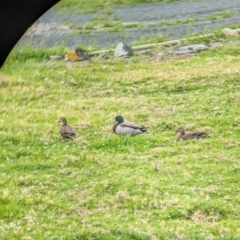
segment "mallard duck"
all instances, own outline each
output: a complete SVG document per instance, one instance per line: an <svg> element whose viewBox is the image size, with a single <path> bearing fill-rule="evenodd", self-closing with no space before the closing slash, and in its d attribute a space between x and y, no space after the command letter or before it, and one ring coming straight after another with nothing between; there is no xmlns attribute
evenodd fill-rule
<svg viewBox="0 0 240 240"><path fill-rule="evenodd" d="M195 139L202 139L208 137L208 134L204 132L192 132L186 133L184 127L180 126L182 127L180 127L175 131L175 135L176 133L180 133L176 136L176 140L178 141L182 140Z"/></svg>
<svg viewBox="0 0 240 240"><path fill-rule="evenodd" d="M58 122L59 124L60 122L60 128L59 132L63 138L64 139L72 139L76 138L76 133L73 127L72 127L68 125L67 126L67 121L65 117L61 117Z"/></svg>
<svg viewBox="0 0 240 240"><path fill-rule="evenodd" d="M148 128L142 125L137 124L128 122L124 122L124 120L122 116L117 116L116 118L115 116L115 121L113 121L117 123L113 126L113 132L117 134L118 135L124 135L131 134L129 135L133 136L146 132Z"/></svg>

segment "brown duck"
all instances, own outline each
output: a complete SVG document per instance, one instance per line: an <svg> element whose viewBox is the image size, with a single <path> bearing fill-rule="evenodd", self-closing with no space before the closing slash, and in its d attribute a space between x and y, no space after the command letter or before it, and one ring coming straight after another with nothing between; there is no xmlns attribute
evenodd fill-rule
<svg viewBox="0 0 240 240"><path fill-rule="evenodd" d="M176 135L176 140L178 141L182 140L195 139L200 139L207 138L208 136L208 134L204 132L192 132L186 133L184 127L183 128L182 126L178 128L175 132L175 134L178 133L177 137Z"/></svg>
<svg viewBox="0 0 240 240"><path fill-rule="evenodd" d="M63 138L64 139L72 139L76 138L76 133L73 127L72 127L68 125L67 126L67 121L65 117L61 117L58 122L59 124L60 122L60 128L59 132Z"/></svg>

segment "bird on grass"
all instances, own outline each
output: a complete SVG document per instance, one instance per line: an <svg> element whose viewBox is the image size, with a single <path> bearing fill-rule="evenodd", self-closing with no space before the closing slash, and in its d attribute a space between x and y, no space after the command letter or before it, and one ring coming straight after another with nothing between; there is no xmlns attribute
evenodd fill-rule
<svg viewBox="0 0 240 240"><path fill-rule="evenodd" d="M200 139L207 138L208 136L208 134L204 132L192 132L186 133L184 127L182 127L182 126L178 128L175 132L175 134L179 133L178 134L176 137L177 142L178 141L183 140L196 139Z"/></svg>
<svg viewBox="0 0 240 240"><path fill-rule="evenodd" d="M124 122L124 120L122 116L117 116L116 118L115 116L115 121L113 122L117 123L113 126L113 132L118 135L126 135L131 134L129 135L134 136L143 133L147 131L148 127L146 127L142 125L137 124L128 122Z"/></svg>
<svg viewBox="0 0 240 240"><path fill-rule="evenodd" d="M60 124L60 128L59 132L62 137L64 138L62 139L72 139L72 141L75 137L76 139L76 133L73 127L72 127L68 125L67 126L67 121L65 117L60 117L59 121L57 122Z"/></svg>

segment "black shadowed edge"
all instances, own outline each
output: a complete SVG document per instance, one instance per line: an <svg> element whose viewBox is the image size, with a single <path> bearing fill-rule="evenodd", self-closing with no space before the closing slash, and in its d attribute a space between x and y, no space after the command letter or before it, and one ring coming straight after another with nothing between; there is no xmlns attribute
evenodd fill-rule
<svg viewBox="0 0 240 240"><path fill-rule="evenodd" d="M38 18L59 1L60 0L0 0L0 60L0 68L15 45L26 31Z"/></svg>

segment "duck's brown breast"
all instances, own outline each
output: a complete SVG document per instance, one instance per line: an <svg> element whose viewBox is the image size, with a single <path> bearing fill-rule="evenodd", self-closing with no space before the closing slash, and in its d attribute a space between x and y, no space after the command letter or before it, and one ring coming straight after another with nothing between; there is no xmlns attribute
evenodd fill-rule
<svg viewBox="0 0 240 240"><path fill-rule="evenodd" d="M116 134L116 129L119 124L120 123L116 123L113 127L114 128L112 128L114 133Z"/></svg>

